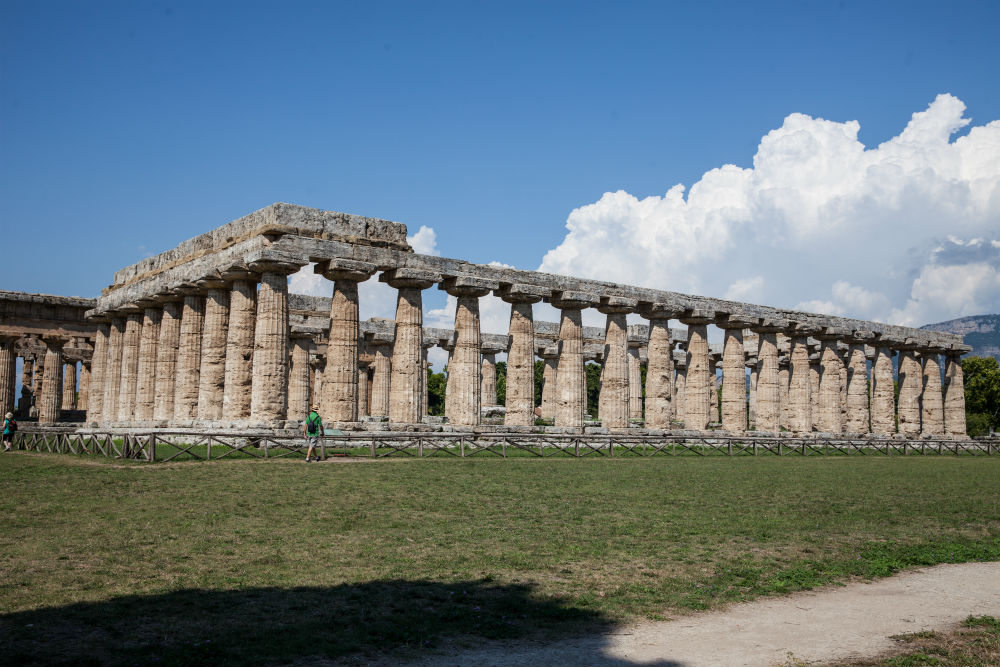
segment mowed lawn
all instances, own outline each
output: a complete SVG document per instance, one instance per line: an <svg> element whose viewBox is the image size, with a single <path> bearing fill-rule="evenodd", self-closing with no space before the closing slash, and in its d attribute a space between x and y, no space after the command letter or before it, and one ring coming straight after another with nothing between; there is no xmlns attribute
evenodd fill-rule
<svg viewBox="0 0 1000 667"><path fill-rule="evenodd" d="M405 460L308 464L295 460L157 464L108 463L63 455L0 454L0 662L91 664L279 664L295 660L390 651L418 652L451 640L564 635L642 619L657 619L740 600L933 563L1000 559L1000 458L898 457Z"/></svg>

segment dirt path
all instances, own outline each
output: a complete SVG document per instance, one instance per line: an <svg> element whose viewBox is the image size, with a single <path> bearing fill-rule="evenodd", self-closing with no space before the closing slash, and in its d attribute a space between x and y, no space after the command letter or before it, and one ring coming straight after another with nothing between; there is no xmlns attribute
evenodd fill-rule
<svg viewBox="0 0 1000 667"><path fill-rule="evenodd" d="M929 629L944 630L971 615L1000 615L1000 562L945 565L912 571L870 583L861 582L736 605L722 611L701 613L666 622L648 623L621 629L612 634L543 644L492 643L476 649L445 656L430 657L411 664L428 665L774 665L832 662L877 655L894 647L890 636Z"/></svg>

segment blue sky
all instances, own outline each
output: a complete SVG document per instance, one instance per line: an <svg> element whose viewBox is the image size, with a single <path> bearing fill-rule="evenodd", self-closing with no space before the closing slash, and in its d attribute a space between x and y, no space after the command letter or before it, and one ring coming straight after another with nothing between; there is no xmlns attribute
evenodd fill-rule
<svg viewBox="0 0 1000 667"><path fill-rule="evenodd" d="M634 280L627 253L614 253L617 266L572 251L566 223L572 212L620 189L640 200L693 184L723 164L752 168L762 139L794 112L841 123L859 121L858 140L870 149L891 139L942 93L961 101L969 123L950 134L952 140L999 118L1000 2L593 3L19 2L0 2L0 222L7 242L0 268L0 288L95 297L116 269L278 200L367 215L433 228L441 255ZM884 236L904 246L892 274L851 282L850 257L831 257L831 272L786 294L770 279L719 255L684 273L721 274L719 280L663 274L664 289L700 288L709 296L738 295L787 306L804 304L897 321L964 314L931 307L906 310L936 250L957 223L944 219L908 234L906 207L895 205ZM630 233L626 214L619 218L594 217L575 238L593 246L613 245ZM957 246L998 237L1000 204L982 205ZM989 273L969 290L981 290L963 308L996 308L1000 293ZM687 218L640 219L637 224L680 230ZM674 260L653 254L637 267ZM621 246L643 250L642 234ZM881 283L898 279L899 286L879 292ZM866 294L836 289L839 280ZM993 251L985 269L1000 265Z"/></svg>

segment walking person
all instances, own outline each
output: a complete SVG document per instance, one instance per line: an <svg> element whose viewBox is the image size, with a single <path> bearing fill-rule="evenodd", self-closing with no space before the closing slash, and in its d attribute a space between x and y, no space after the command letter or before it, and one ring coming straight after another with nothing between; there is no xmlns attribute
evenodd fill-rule
<svg viewBox="0 0 1000 667"><path fill-rule="evenodd" d="M306 419L304 426L304 432L308 445L305 462L309 462L319 460L315 453L319 438L322 433L322 420L318 412L318 405L314 404L310 406L310 412Z"/></svg>
<svg viewBox="0 0 1000 667"><path fill-rule="evenodd" d="M13 436L17 430L17 423L12 412L6 412L5 419L3 425L2 441L5 451L11 451Z"/></svg>

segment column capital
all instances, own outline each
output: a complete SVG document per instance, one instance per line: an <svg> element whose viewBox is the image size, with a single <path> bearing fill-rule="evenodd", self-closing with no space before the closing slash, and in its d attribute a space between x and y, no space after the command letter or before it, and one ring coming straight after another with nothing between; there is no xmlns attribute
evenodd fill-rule
<svg viewBox="0 0 1000 667"><path fill-rule="evenodd" d="M579 291L553 291L550 303L559 310L580 310L597 305L599 301L598 297L590 293Z"/></svg>
<svg viewBox="0 0 1000 667"><path fill-rule="evenodd" d="M533 285L521 284L501 284L498 289L494 290L494 294L507 303L536 303L544 299L550 298L552 293L551 289Z"/></svg>
<svg viewBox="0 0 1000 667"><path fill-rule="evenodd" d="M401 267L382 272L379 277L379 281L386 283L397 289L406 288L427 289L442 279L441 274L435 272L417 268Z"/></svg>
<svg viewBox="0 0 1000 667"><path fill-rule="evenodd" d="M715 311L709 309L693 308L689 308L680 313L677 319L684 324L689 325L700 325L714 323L716 315Z"/></svg>
<svg viewBox="0 0 1000 667"><path fill-rule="evenodd" d="M597 310L604 314L618 314L635 312L638 306L638 300L629 298L617 296L600 296L600 302L597 306Z"/></svg>
<svg viewBox="0 0 1000 667"><path fill-rule="evenodd" d="M822 341L838 341L851 338L852 332L844 328L833 326L823 326L821 330L814 334L816 338Z"/></svg>
<svg viewBox="0 0 1000 667"><path fill-rule="evenodd" d="M204 294L204 290L193 283L186 282L175 286L169 290L171 293L179 297L197 296L201 296Z"/></svg>
<svg viewBox="0 0 1000 667"><path fill-rule="evenodd" d="M215 289L224 289L228 287L228 282L222 278L221 274L213 277L207 277L196 280L195 283L199 288L204 290Z"/></svg>
<svg viewBox="0 0 1000 667"><path fill-rule="evenodd" d="M42 335L41 338L48 350L61 350L69 341L67 337L59 335Z"/></svg>
<svg viewBox="0 0 1000 667"><path fill-rule="evenodd" d="M536 347L536 356L542 359L554 359L559 357L557 345L547 345L545 346Z"/></svg>
<svg viewBox="0 0 1000 667"><path fill-rule="evenodd" d="M675 319L682 311L675 307L665 303L639 301L637 307L638 313L647 320L662 319Z"/></svg>
<svg viewBox="0 0 1000 667"><path fill-rule="evenodd" d="M296 273L306 262L297 261L291 258L259 256L249 258L247 262L247 267L252 271L259 273L271 273L285 275Z"/></svg>
<svg viewBox="0 0 1000 667"><path fill-rule="evenodd" d="M792 338L807 338L816 335L822 328L811 322L801 321L790 321L788 330L785 334Z"/></svg>
<svg viewBox="0 0 1000 667"><path fill-rule="evenodd" d="M763 317L759 321L759 323L753 324L749 327L753 332L760 334L781 333L789 329L789 320L782 318Z"/></svg>
<svg viewBox="0 0 1000 667"><path fill-rule="evenodd" d="M483 297L491 291L499 288L499 282L471 276L448 276L438 285L438 289L447 292L449 295L457 297Z"/></svg>
<svg viewBox="0 0 1000 667"><path fill-rule="evenodd" d="M761 318L751 318L740 316L742 315L716 312L715 325L723 329L747 329L751 328L759 322Z"/></svg>
<svg viewBox="0 0 1000 667"><path fill-rule="evenodd" d="M371 263L346 259L335 258L317 263L314 268L314 273L332 281L339 280L348 280L356 282L364 282L377 272L377 267Z"/></svg>

